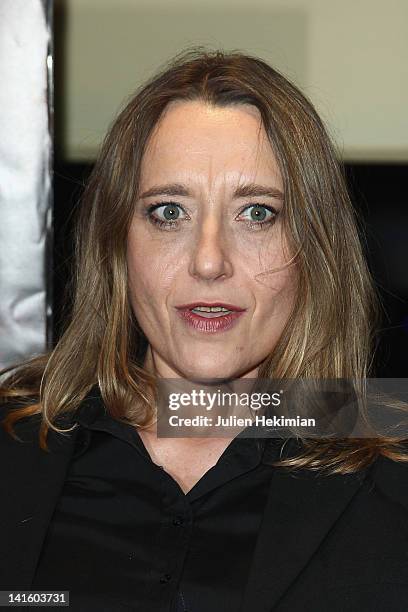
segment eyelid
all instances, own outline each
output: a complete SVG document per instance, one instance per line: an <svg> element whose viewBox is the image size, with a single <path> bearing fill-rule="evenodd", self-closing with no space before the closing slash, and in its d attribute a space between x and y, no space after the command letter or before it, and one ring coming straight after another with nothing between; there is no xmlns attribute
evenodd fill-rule
<svg viewBox="0 0 408 612"><path fill-rule="evenodd" d="M146 207L146 210L148 214L152 213L152 212L161 207L163 207L171 205L176 206L181 209L184 213L188 215L186 208L177 202L168 200L170 201L165 201L157 202Z"/></svg>
<svg viewBox="0 0 408 612"><path fill-rule="evenodd" d="M188 213L185 207L179 203L171 200L166 201L161 201L147 206L146 209L147 211L152 212L158 208L169 205L173 205L178 207L182 210L187 214ZM263 207L267 209L276 214L279 214L279 209L277 209L273 206L264 202L258 202L247 203L240 209L238 214L240 214L249 208L256 206Z"/></svg>
<svg viewBox="0 0 408 612"><path fill-rule="evenodd" d="M174 222L189 220L191 219L188 214L182 206L175 202L161 202L150 205L145 208L144 212L144 216L152 219L157 218L155 219L164 223L171 223L171 221L161 218L155 211L160 208L164 208L167 206L173 206L178 208L182 212L184 216L180 218L175 219Z"/></svg>
<svg viewBox="0 0 408 612"><path fill-rule="evenodd" d="M175 228L180 221L190 221L191 218L186 211L183 206L176 202L168 200L169 201L162 201L152 204L145 209L145 216L151 219L152 223L155 219L157 224L164 225ZM254 202L252 203L248 203L242 207L235 218L235 221L249 224L251 228L257 226L260 228L273 224L276 219L279 215L279 211L274 207L262 202ZM155 210L167 206L174 206L180 209L184 213L184 217L171 220L162 219L160 216L153 214ZM240 216L246 211L256 206L267 210L271 213L269 218L265 220L239 219Z"/></svg>
<svg viewBox="0 0 408 612"><path fill-rule="evenodd" d="M240 210L239 214L241 214L248 209L249 209L256 206L263 208L265 208L275 215L275 216L279 214L279 209L276 209L275 207L265 203L261 202L255 202L246 205Z"/></svg>

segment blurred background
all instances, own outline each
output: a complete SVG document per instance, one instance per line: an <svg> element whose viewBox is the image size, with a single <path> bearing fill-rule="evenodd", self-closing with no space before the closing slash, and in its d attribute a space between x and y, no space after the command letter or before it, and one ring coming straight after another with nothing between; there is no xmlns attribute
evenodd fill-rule
<svg viewBox="0 0 408 612"><path fill-rule="evenodd" d="M344 162L353 202L364 218L366 229L365 250L383 301L384 317L376 363L378 377L407 377L408 317L408 208L407 204L408 162L408 1L398 0L291 0L54 0L55 153L54 166L54 341L58 338L68 306L65 293L72 263L72 224L84 184L96 157L102 139L110 123L138 85L173 55L190 45L205 45L211 48L237 49L258 55L280 70L300 87L313 102L337 145L340 159Z"/></svg>

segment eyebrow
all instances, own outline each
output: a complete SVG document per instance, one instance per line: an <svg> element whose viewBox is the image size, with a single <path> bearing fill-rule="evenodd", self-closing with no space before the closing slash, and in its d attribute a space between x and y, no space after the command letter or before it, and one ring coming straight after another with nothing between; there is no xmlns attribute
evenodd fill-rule
<svg viewBox="0 0 408 612"><path fill-rule="evenodd" d="M269 197L283 200L283 195L282 191L275 187L271 186L266 186L253 183L249 183L237 187L234 192L233 197L235 198L252 197ZM140 195L140 199L157 196L183 196L187 197L192 196L191 192L182 184L178 183L173 183L169 184L159 185L152 187Z"/></svg>

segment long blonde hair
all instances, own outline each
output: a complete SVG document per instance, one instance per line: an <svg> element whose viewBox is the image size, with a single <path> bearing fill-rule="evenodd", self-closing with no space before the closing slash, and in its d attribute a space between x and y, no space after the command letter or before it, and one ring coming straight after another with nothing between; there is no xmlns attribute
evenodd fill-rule
<svg viewBox="0 0 408 612"><path fill-rule="evenodd" d="M285 201L284 227L292 252L296 253L299 282L297 302L278 343L259 371L261 378L350 378L364 380L369 374L375 347L375 331L379 315L378 299L361 247L357 219L348 195L342 170L325 128L311 103L292 83L262 60L239 52L210 51L194 47L177 56L133 95L110 127L86 187L81 204L76 237L76 272L72 315L60 340L52 351L5 370L0 398L17 406L3 421L3 426L13 435L13 423L24 417L41 413L39 443L46 451L48 430L64 431L57 423L59 416L74 412L94 385L98 384L105 404L113 418L123 419L136 426L144 426L151 421L156 390L155 377L143 368L143 355L148 343L130 307L126 263L126 241L139 185L141 160L149 137L167 105L174 100L202 100L214 105L252 104L259 110L265 129L278 160L284 181ZM347 473L363 468L380 454L399 460L407 459L396 441L385 438L339 440L305 440L302 453L293 458L280 460L277 465Z"/></svg>

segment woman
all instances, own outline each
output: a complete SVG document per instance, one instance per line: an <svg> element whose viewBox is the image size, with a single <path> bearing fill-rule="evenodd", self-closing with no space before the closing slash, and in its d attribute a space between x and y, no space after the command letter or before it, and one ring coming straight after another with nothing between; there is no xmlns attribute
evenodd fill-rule
<svg viewBox="0 0 408 612"><path fill-rule="evenodd" d="M157 381L165 379L207 380L341 378L364 380L372 359L376 304L375 292L360 246L354 215L330 140L312 105L290 82L260 59L237 53L208 52L198 49L181 54L136 93L111 126L85 191L78 226L76 291L71 321L54 351L5 372L3 387L2 479L7 492L2 510L1 589L69 591L73 610L214 611L400 611L408 609L408 508L406 448L401 441L378 437L370 439L332 439L213 437L159 437L157 430Z"/></svg>

